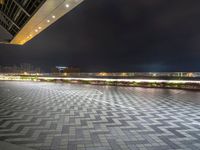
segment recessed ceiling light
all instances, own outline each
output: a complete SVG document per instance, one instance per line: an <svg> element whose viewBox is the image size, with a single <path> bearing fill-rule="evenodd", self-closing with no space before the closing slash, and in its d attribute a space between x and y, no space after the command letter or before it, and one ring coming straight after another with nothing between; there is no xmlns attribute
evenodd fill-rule
<svg viewBox="0 0 200 150"><path fill-rule="evenodd" d="M48 24L50 21L51 20L47 20Z"/></svg>
<svg viewBox="0 0 200 150"><path fill-rule="evenodd" d="M56 18L54 14L52 17L52 18Z"/></svg>
<svg viewBox="0 0 200 150"><path fill-rule="evenodd" d="M35 28L35 32L38 32L37 28L36 30Z"/></svg>
<svg viewBox="0 0 200 150"><path fill-rule="evenodd" d="M38 29L42 29L42 27L38 27Z"/></svg>
<svg viewBox="0 0 200 150"><path fill-rule="evenodd" d="M69 4L64 5L67 7L65 8L69 8Z"/></svg>

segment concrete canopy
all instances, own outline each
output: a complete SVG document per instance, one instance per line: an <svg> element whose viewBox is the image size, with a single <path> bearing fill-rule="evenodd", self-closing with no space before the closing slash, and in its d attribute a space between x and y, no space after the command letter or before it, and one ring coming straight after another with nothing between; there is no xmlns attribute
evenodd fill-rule
<svg viewBox="0 0 200 150"><path fill-rule="evenodd" d="M0 26L10 34L13 37L9 39L2 42L6 43L22 45L24 44L40 33L45 29L55 22L83 1L84 0L8 0L4 1L4 3L0 0L2 3L0 6ZM0 39L5 39L5 38L0 36Z"/></svg>

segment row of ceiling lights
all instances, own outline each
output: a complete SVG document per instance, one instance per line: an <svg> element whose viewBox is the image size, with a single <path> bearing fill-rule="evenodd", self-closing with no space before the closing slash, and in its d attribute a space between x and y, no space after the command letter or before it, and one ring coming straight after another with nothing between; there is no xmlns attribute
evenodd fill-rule
<svg viewBox="0 0 200 150"><path fill-rule="evenodd" d="M40 29L41 31L42 27L40 26L36 29L35 28L35 32L38 33ZM33 35L31 33L28 37L27 35L27 39L31 38ZM71 6L68 4L66 4L65 7L68 8ZM52 15L52 19L55 19L57 17L54 15ZM49 19L45 22L50 23L51 21ZM25 43L25 41L24 39L22 43Z"/></svg>

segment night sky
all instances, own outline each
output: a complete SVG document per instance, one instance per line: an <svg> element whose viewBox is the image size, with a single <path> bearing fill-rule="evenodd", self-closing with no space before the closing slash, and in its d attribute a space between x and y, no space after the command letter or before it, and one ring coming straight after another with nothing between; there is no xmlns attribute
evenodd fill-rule
<svg viewBox="0 0 200 150"><path fill-rule="evenodd" d="M45 70L57 65L80 67L82 71L94 72L95 71L183 71L200 71L200 0L87 0L81 4L50 27L24 46L0 45L0 66L11 65L18 65L21 63L29 63L35 66L39 66Z"/></svg>

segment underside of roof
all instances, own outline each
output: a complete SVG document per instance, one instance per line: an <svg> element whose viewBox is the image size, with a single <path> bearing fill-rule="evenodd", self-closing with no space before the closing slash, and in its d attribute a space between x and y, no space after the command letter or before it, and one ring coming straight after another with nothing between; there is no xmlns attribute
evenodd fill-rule
<svg viewBox="0 0 200 150"><path fill-rule="evenodd" d="M23 45L24 44L56 21L61 17L83 1L84 0L0 0L0 26L11 35L12 38L4 41L4 43L17 44ZM0 37L1 40L4 37Z"/></svg>
<svg viewBox="0 0 200 150"><path fill-rule="evenodd" d="M6 30L13 36L14 36L21 30L24 25L31 17L34 13L46 0L4 0L2 5L0 5L0 23L4 28Z"/></svg>

